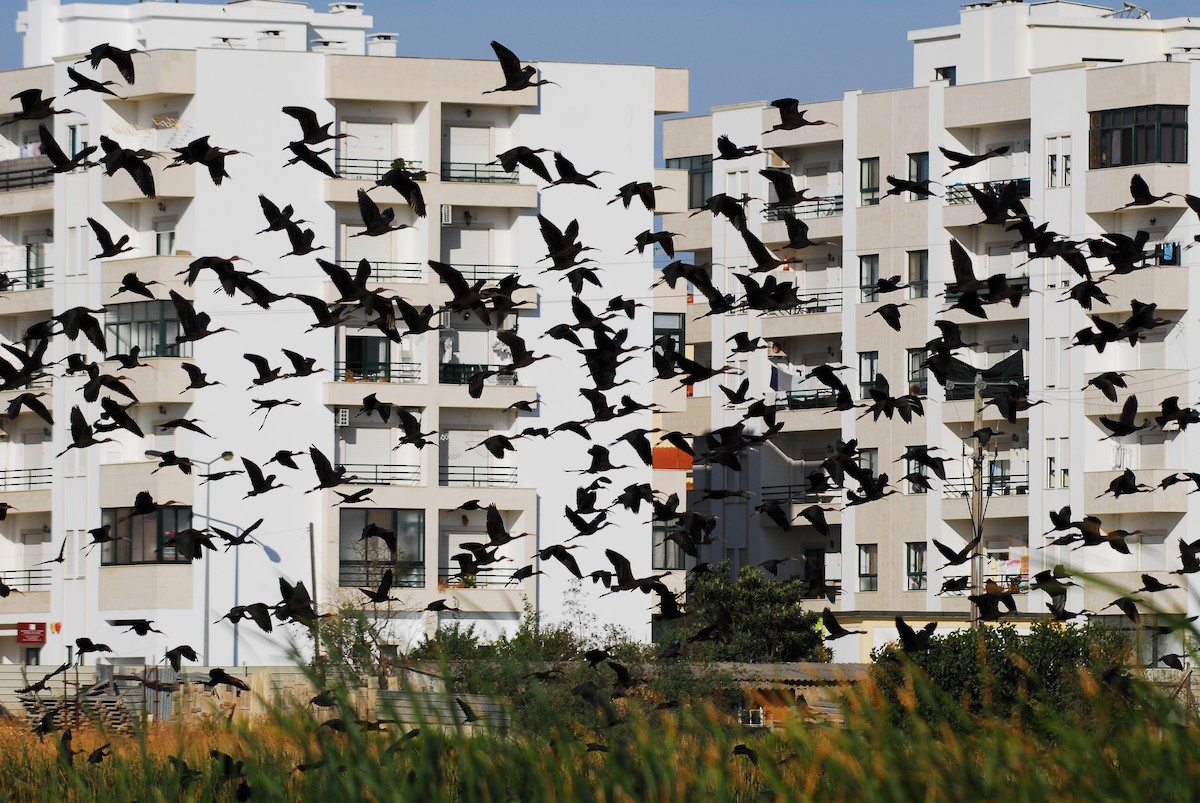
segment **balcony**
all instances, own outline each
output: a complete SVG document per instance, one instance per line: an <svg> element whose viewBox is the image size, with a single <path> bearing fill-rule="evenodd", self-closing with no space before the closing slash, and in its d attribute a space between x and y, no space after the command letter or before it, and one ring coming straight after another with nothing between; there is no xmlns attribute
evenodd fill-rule
<svg viewBox="0 0 1200 803"><path fill-rule="evenodd" d="M1029 479L1027 474L1010 474L1004 475L984 476L983 489L986 508L986 517L990 519L1009 518L1026 518L1029 514ZM943 516L947 519L967 520L971 518L970 502L972 487L971 478L949 478L943 484Z"/></svg>
<svg viewBox="0 0 1200 803"><path fill-rule="evenodd" d="M198 165L190 165L175 169L165 169L169 162L165 158L151 159L145 163L151 167L155 186L155 198L149 198L143 194L126 171L122 170L110 177L105 177L101 184L101 198L104 203L131 203L156 199L177 198L191 198L195 196Z"/></svg>
<svg viewBox="0 0 1200 803"><path fill-rule="evenodd" d="M441 465L439 469L439 484L444 486L463 487L490 487L494 486L507 487L515 486L517 482L517 467L501 466L455 466Z"/></svg>
<svg viewBox="0 0 1200 803"><path fill-rule="evenodd" d="M1029 491L1029 478L1027 474L1009 474L1005 475L984 476L983 481L983 492L985 497L998 496L1027 495ZM970 478L949 478L942 484L943 496L947 498L969 497L972 489L972 482Z"/></svg>
<svg viewBox="0 0 1200 803"><path fill-rule="evenodd" d="M1085 202L1087 214L1107 213L1117 211L1130 202L1130 182L1134 174L1140 174L1146 181L1152 192L1163 193L1172 188L1188 186L1188 164L1151 163L1147 164L1090 169L1085 174L1086 185ZM1172 209L1183 211L1188 207L1177 198L1171 197L1146 205L1137 207L1137 211L1144 211L1153 215L1157 212Z"/></svg>
<svg viewBox="0 0 1200 803"><path fill-rule="evenodd" d="M136 84L127 84L111 62L106 61L101 64L100 79L116 81L120 88L118 92L127 101L142 100L170 96L185 96L194 95L196 91L196 70L197 51L193 49L154 49L148 58L134 56L138 79ZM119 99L109 96L103 96L105 101L112 103L121 103Z"/></svg>
<svg viewBox="0 0 1200 803"><path fill-rule="evenodd" d="M845 212L843 207L844 195L836 195L823 198L815 199L784 208L778 207L768 207L763 210L763 219L767 222L781 221L788 217L793 216L800 219L841 215Z"/></svg>
<svg viewBox="0 0 1200 803"><path fill-rule="evenodd" d="M836 404L837 391L827 388L812 390L795 390L787 391L782 397L783 402L789 410L833 408Z"/></svg>
<svg viewBox="0 0 1200 803"><path fill-rule="evenodd" d="M1174 469L1135 469L1137 481L1156 488L1155 492L1116 496L1106 492L1112 480L1121 474L1122 470L1098 471L1084 471L1084 497L1087 501L1087 513L1095 516L1157 513L1180 514L1188 512L1188 483L1177 483L1164 490L1157 486L1167 477L1178 472Z"/></svg>
<svg viewBox="0 0 1200 803"><path fill-rule="evenodd" d="M510 275L518 273L518 266L509 264L476 264L454 263L451 266L458 270L468 282L474 282L480 280L495 281Z"/></svg>
<svg viewBox="0 0 1200 803"><path fill-rule="evenodd" d="M371 279L376 281L387 282L416 283L424 281L425 273L424 263L414 262L380 261L369 261L371 268ZM359 261L353 260L338 260L337 264L343 266L352 273L357 269Z"/></svg>
<svg viewBox="0 0 1200 803"><path fill-rule="evenodd" d="M1019 197L1028 197L1031 191L1031 182L1029 177L981 182L958 183L945 186L945 202L947 207L944 213L943 223L947 227L969 226L978 223L982 214L968 188L975 187L994 197L998 198L1008 184L1016 183Z"/></svg>
<svg viewBox="0 0 1200 803"><path fill-rule="evenodd" d="M988 574L983 576L984 582L990 581L994 582L1007 592L1019 595L1026 595L1029 591L1029 574L1021 573L1005 574Z"/></svg>
<svg viewBox="0 0 1200 803"><path fill-rule="evenodd" d="M840 332L842 327L843 290L827 290L810 293L801 290L797 292L802 298L801 305L786 311L772 312L761 317L762 329L762 336L770 340L822 334L832 334Z"/></svg>
<svg viewBox="0 0 1200 803"><path fill-rule="evenodd" d="M341 463L346 469L348 475L356 477L348 484L377 486L400 485L418 485L420 481L421 469L419 465L402 464L398 465Z"/></svg>
<svg viewBox="0 0 1200 803"><path fill-rule="evenodd" d="M46 173L50 165L47 161L38 157L30 159L19 159L0 162L0 192L31 189L54 184L54 175ZM31 166L16 166L32 162Z"/></svg>
<svg viewBox="0 0 1200 803"><path fill-rule="evenodd" d="M420 363L394 361L390 362L338 361L335 365L334 379L340 382L360 382L406 384L416 384L422 381Z"/></svg>
<svg viewBox="0 0 1200 803"><path fill-rule="evenodd" d="M774 501L796 505L830 504L840 499L840 492L819 494L808 492L808 482L803 483L768 485L762 486L762 501Z"/></svg>
<svg viewBox="0 0 1200 803"><path fill-rule="evenodd" d="M508 585L519 587L519 583L510 583L511 575L517 567L502 568L491 571L492 567L488 567L474 575L460 575L458 566L445 566L438 569L438 590L472 588L502 588Z"/></svg>
<svg viewBox="0 0 1200 803"><path fill-rule="evenodd" d="M415 172L422 169L423 163L415 160L401 159L374 159L339 156L335 162L335 170L341 178L350 179L376 181L390 170L402 163L404 169Z"/></svg>
<svg viewBox="0 0 1200 803"><path fill-rule="evenodd" d="M459 162L442 162L440 178L444 182L459 182L501 184L518 184L518 173L506 173L500 165L481 163Z"/></svg>
<svg viewBox="0 0 1200 803"><path fill-rule="evenodd" d="M41 488L48 488L52 483L52 467L41 467L39 468L27 468L0 470L0 492L30 490Z"/></svg>
<svg viewBox="0 0 1200 803"><path fill-rule="evenodd" d="M52 569L48 567L32 567L20 569L6 569L0 570L0 581L22 592L48 590L52 584Z"/></svg>
<svg viewBox="0 0 1200 803"><path fill-rule="evenodd" d="M460 385L467 385L473 376L484 371L497 371L508 368L510 366L479 364L452 363L439 365L439 384ZM491 375L484 384L492 385L515 386L519 385L516 374L510 373Z"/></svg>
<svg viewBox="0 0 1200 803"><path fill-rule="evenodd" d="M949 380L945 389L945 401L961 401L974 399L974 385L970 383L958 383ZM985 402L988 398L1004 394L1016 383L1012 380L992 382L985 382L981 391L981 395ZM1029 376L1023 376L1020 385L1027 389L1029 385Z"/></svg>
<svg viewBox="0 0 1200 803"><path fill-rule="evenodd" d="M377 586L384 571L390 567L393 571L393 587L408 588L423 588L425 584L425 565L423 561L405 561L393 567L379 561L349 560L342 559L339 563L339 586L344 588L367 587Z"/></svg>

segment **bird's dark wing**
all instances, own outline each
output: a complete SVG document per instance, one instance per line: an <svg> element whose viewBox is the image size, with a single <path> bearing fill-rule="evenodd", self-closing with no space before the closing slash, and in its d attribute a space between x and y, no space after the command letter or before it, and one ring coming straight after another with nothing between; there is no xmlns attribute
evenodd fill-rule
<svg viewBox="0 0 1200 803"><path fill-rule="evenodd" d="M507 83L515 80L519 80L522 76L522 66L518 57L510 50L496 41L491 41L490 45L494 51L499 61Z"/></svg>
<svg viewBox="0 0 1200 803"><path fill-rule="evenodd" d="M89 217L85 218L92 229L103 251L106 252L113 248L114 243L110 233L105 227L93 218Z"/></svg>
<svg viewBox="0 0 1200 803"><path fill-rule="evenodd" d="M47 156L55 166L65 164L70 161L47 127L44 124L39 126L39 133L43 155Z"/></svg>
<svg viewBox="0 0 1200 803"><path fill-rule="evenodd" d="M380 222L381 216L380 210L378 206L369 196L366 191L360 188L357 192L357 197L360 214L364 224L367 228L371 228L372 224Z"/></svg>
<svg viewBox="0 0 1200 803"><path fill-rule="evenodd" d="M320 126L317 116L315 112L305 107L293 106L287 106L282 108L283 113L296 119L300 125L303 133L305 137L320 130Z"/></svg>

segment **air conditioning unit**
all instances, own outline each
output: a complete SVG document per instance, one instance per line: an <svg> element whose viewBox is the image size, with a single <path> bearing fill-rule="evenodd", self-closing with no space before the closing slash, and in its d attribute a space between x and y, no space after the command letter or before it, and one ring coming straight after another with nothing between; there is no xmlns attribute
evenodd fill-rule
<svg viewBox="0 0 1200 803"><path fill-rule="evenodd" d="M453 206L450 204L442 204L440 208L440 217L442 226L449 226L453 224Z"/></svg>
<svg viewBox="0 0 1200 803"><path fill-rule="evenodd" d="M350 423L350 408L340 407L336 409L336 426L341 427L347 427Z"/></svg>

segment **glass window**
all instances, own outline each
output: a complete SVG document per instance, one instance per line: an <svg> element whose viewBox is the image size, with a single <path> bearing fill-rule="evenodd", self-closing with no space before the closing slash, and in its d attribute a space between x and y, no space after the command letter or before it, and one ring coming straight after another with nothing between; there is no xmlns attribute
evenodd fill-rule
<svg viewBox="0 0 1200 803"><path fill-rule="evenodd" d="M383 572L389 568L393 569L393 584L400 587L420 588L424 586L425 529L424 509L341 509L340 514L339 547L339 585L343 587L364 587L378 584ZM390 539L393 533L395 537L395 552L385 539L378 537L362 538L364 531L371 525L375 525Z"/></svg>
<svg viewBox="0 0 1200 803"><path fill-rule="evenodd" d="M927 349L922 347L908 349L908 373L909 393L917 395L924 395L928 392L927 368L926 364L927 354Z"/></svg>
<svg viewBox="0 0 1200 803"><path fill-rule="evenodd" d="M661 335L670 335L673 340L676 350L681 350L684 344L685 322L685 316L681 313L664 313L654 312L653 317L653 337L656 341Z"/></svg>
<svg viewBox="0 0 1200 803"><path fill-rule="evenodd" d="M908 153L908 180L916 182L926 181L929 177L929 156L928 152ZM907 200L925 200L926 197L909 192Z"/></svg>
<svg viewBox="0 0 1200 803"><path fill-rule="evenodd" d="M870 390L873 386L875 376L878 370L879 351L859 352L859 370L860 398L865 399L870 398Z"/></svg>
<svg viewBox="0 0 1200 803"><path fill-rule="evenodd" d="M910 458L906 460L906 476L917 475L924 477L928 477L928 466L916 460ZM910 480L907 484L906 493L911 494L925 494L928 492L927 487L919 482Z"/></svg>
<svg viewBox="0 0 1200 803"><path fill-rule="evenodd" d="M708 199L713 193L713 183L712 166L708 156L692 156L679 158L665 159L665 166L670 169L684 169L688 171L688 209L696 209L703 207Z"/></svg>
<svg viewBox="0 0 1200 803"><path fill-rule="evenodd" d="M686 568L686 555L681 547L674 542L666 539L670 526L663 524L655 524L652 529L653 544L652 551L652 570L658 571L665 570L682 570Z"/></svg>
<svg viewBox="0 0 1200 803"><path fill-rule="evenodd" d="M140 346L140 357L191 357L191 343L177 344L175 340L182 332L174 305L168 300L107 305L105 315L105 337L109 354L128 353L133 346Z"/></svg>
<svg viewBox="0 0 1200 803"><path fill-rule="evenodd" d="M859 592L878 591L878 544L861 544L859 548Z"/></svg>
<svg viewBox="0 0 1200 803"><path fill-rule="evenodd" d="M1051 152L1047 154L1047 182L1046 186L1049 188L1054 188L1059 186L1058 162L1059 154Z"/></svg>
<svg viewBox="0 0 1200 803"><path fill-rule="evenodd" d="M860 159L860 188L861 198L860 205L866 206L880 204L880 161L878 157Z"/></svg>
<svg viewBox="0 0 1200 803"><path fill-rule="evenodd" d="M156 251L156 255L161 256L169 256L175 254L175 245L177 221L173 220L161 220L154 223Z"/></svg>
<svg viewBox="0 0 1200 803"><path fill-rule="evenodd" d="M1139 107L1094 112L1090 113L1089 150L1089 167L1093 169L1108 167L1152 163L1186 163L1187 117L1187 106L1152 105Z"/></svg>
<svg viewBox="0 0 1200 803"><path fill-rule="evenodd" d="M874 475L878 472L878 448L863 448L858 450L857 459L859 466Z"/></svg>
<svg viewBox="0 0 1200 803"><path fill-rule="evenodd" d="M862 302L873 302L878 300L877 284L879 277L879 255L874 254L860 256L860 286L862 294Z"/></svg>
<svg viewBox="0 0 1200 803"><path fill-rule="evenodd" d="M927 546L926 542L908 542L906 546L906 566L907 590L912 591L926 590L927 586L926 559Z"/></svg>
<svg viewBox="0 0 1200 803"><path fill-rule="evenodd" d="M147 515L134 515L132 508L110 508L102 510L102 524L110 525L109 535L115 539L102 545L102 565L123 565L149 563L188 563L187 559L181 556L173 543L167 543L178 531L189 529L192 523L192 508L187 506L175 507L166 507Z"/></svg>
<svg viewBox="0 0 1200 803"><path fill-rule="evenodd" d="M956 86L956 66L944 66L946 67L935 68L935 80L944 80L948 82L949 86Z"/></svg>
<svg viewBox="0 0 1200 803"><path fill-rule="evenodd" d="M909 286L908 291L909 298L926 298L928 294L929 281L928 276L929 255L927 250L907 251L907 263L908 272L907 281Z"/></svg>

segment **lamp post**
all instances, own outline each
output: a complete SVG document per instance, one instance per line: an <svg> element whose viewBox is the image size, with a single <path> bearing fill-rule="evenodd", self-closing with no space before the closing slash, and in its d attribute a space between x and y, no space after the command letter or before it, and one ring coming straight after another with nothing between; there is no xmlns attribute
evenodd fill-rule
<svg viewBox="0 0 1200 803"><path fill-rule="evenodd" d="M205 662L209 662L209 631L210 571L211 559L204 562L204 600L202 609L203 625L203 654ZM231 451L226 451L209 461L192 460L193 465L202 465L207 471L215 463L219 461L231 461L235 454ZM207 526L211 519L211 491L212 483L210 480L206 485L204 518ZM146 451L146 458L157 458L159 455Z"/></svg>
<svg viewBox="0 0 1200 803"><path fill-rule="evenodd" d="M240 602L239 598L240 584L240 558L241 550L237 549L235 553L234 582L234 607L238 606ZM239 663L239 650L240 640L239 627L240 621L233 621L233 643L232 666L237 667ZM280 554L275 550L251 535L249 539L262 548L268 559L273 563L278 564L281 560ZM242 528L238 527L236 533L241 534Z"/></svg>

